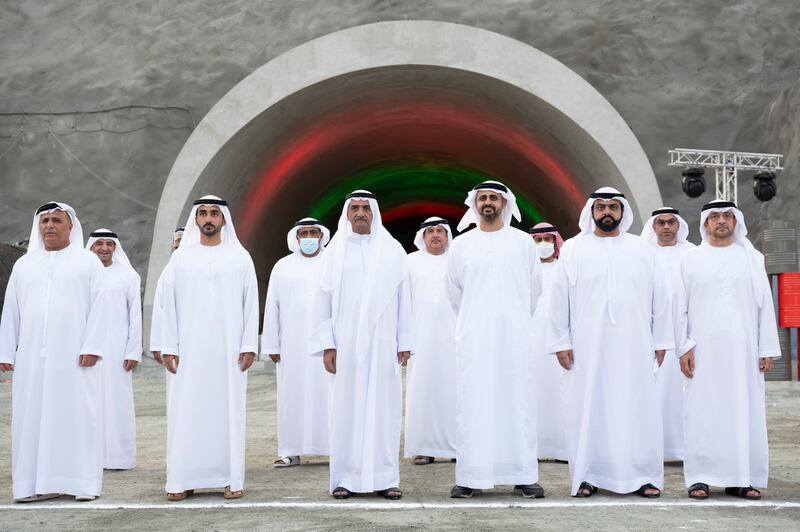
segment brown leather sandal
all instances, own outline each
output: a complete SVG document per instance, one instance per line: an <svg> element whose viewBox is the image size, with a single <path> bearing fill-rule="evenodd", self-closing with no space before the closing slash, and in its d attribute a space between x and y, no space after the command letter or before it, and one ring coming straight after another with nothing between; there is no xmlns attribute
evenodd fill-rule
<svg viewBox="0 0 800 532"><path fill-rule="evenodd" d="M194 494L194 490L186 490L186 491L175 493L167 493L166 496L167 500L172 501L181 501L185 499L189 496Z"/></svg>
<svg viewBox="0 0 800 532"><path fill-rule="evenodd" d="M235 491L231 491L230 486L226 486L224 491L223 496L226 499L236 499L241 498L244 494L244 490Z"/></svg>

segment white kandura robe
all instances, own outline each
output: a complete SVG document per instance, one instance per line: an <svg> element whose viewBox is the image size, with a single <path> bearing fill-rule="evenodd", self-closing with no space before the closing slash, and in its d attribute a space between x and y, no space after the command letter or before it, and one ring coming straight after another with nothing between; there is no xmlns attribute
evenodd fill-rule
<svg viewBox="0 0 800 532"><path fill-rule="evenodd" d="M155 290L151 315L150 340L150 345L149 350L152 352L161 352L163 348L162 336L163 322L163 311L164 307L163 300L163 291L164 272L163 270L158 279Z"/></svg>
<svg viewBox="0 0 800 532"><path fill-rule="evenodd" d="M174 493L192 489L229 487L233 491L243 490L245 467L245 422L247 373L242 371L239 364L240 353L258 351L258 322L259 316L257 282L252 259L242 247L228 245L206 246L199 245L183 246L172 257L164 273L163 354L179 355L178 371L171 378L167 403L167 471L166 492Z"/></svg>
<svg viewBox="0 0 800 532"><path fill-rule="evenodd" d="M354 492L365 493L399 486L399 453L402 405L402 391L401 372L397 357L398 352L411 350L413 341L410 294L407 280L402 281L384 309L368 309L369 313L380 312L369 351L359 364L356 348L358 321L367 269L370 235L350 234L347 239L341 283L331 294L318 289L315 299L319 327L318 350L337 349L336 373L331 380L330 411L330 492L340 486ZM338 298L338 304L333 306L333 298ZM339 309L335 316L332 311L334 307Z"/></svg>
<svg viewBox="0 0 800 532"><path fill-rule="evenodd" d="M564 405L566 397L564 370L554 355L545 349L552 280L557 272L558 263L554 262L541 263L542 281L542 290L533 318L534 355L533 360L533 376L536 394L535 401L536 409L538 458L545 459L567 460L565 425L565 410Z"/></svg>
<svg viewBox="0 0 800 532"><path fill-rule="evenodd" d="M410 287L414 328L416 339L414 355L408 363L407 376L404 455L408 457L423 456L446 458L455 458L456 418L456 388L455 384L456 364L454 339L456 316L448 298L447 255L432 255L424 251L418 251L408 255Z"/></svg>
<svg viewBox="0 0 800 532"><path fill-rule="evenodd" d="M280 354L280 361L276 367L277 386L278 452L280 456L328 455L329 439L328 425L329 387L330 379L319 357L310 354L309 337L313 329L311 306L318 276L318 268L321 255L306 258L298 252L280 259L273 268L269 281L265 306L261 351L263 355Z"/></svg>
<svg viewBox="0 0 800 532"><path fill-rule="evenodd" d="M588 233L566 241L561 250L559 267L551 288L548 352L573 349L574 364L566 374L566 433L571 479L571 493L575 495L582 481L618 493L630 493L649 483L663 490L663 441L660 408L653 370L654 350L674 348L674 335L669 282L663 261L659 260L651 246L638 236L624 233L616 237L601 237ZM570 283L568 261L577 266L575 283Z"/></svg>
<svg viewBox="0 0 800 532"><path fill-rule="evenodd" d="M163 352L162 334L164 323L163 315L164 311L164 303L163 299L164 287L163 289L165 269L160 275L157 282L153 303L151 315L150 342L150 352ZM171 381L173 375L164 368L165 382L165 390L168 401Z"/></svg>
<svg viewBox="0 0 800 532"><path fill-rule="evenodd" d="M100 366L79 367L79 355L84 354L104 355L102 349L108 310L105 289L106 275L96 255L74 244L60 251L36 251L23 256L15 263L7 288L0 327L0 362L14 364L12 399L12 459L13 497L18 500L35 494L58 493L100 496L103 471L103 438L101 421Z"/></svg>
<svg viewBox="0 0 800 532"><path fill-rule="evenodd" d="M764 376L759 369L759 357L780 357L780 348L771 293L765 271L759 272L756 282L764 284L762 301L755 300L746 251L739 243L717 248L705 243L683 254L681 266L681 312L678 327L683 353L694 343L695 371L692 379L684 379L684 418L685 440L684 474L687 487L699 482L715 486L766 488L768 479L768 445L766 421Z"/></svg>
<svg viewBox="0 0 800 532"><path fill-rule="evenodd" d="M141 361L142 339L142 323L140 295L140 277L134 270L118 263L114 263L105 269L107 275L108 309L106 335L104 343L104 358L100 363L103 369L102 380L102 403L105 440L104 467L108 469L130 469L136 467L136 429L132 377L133 372L124 370L123 364L125 360Z"/></svg>
<svg viewBox="0 0 800 532"><path fill-rule="evenodd" d="M683 393L684 377L674 350L668 350L663 363L659 368L655 363L656 385L660 400L663 426L664 448L664 457L665 461L678 460L683 460ZM676 301L679 278L680 259L683 253L695 245L688 242L679 242L672 246L658 246L654 248L663 259L671 282L671 290L673 305Z"/></svg>
<svg viewBox="0 0 800 532"><path fill-rule="evenodd" d="M478 489L487 489L499 485L526 485L538 482L535 385L531 378L534 352L532 337L532 318L541 288L540 262L530 235L510 227L487 233L477 228L456 237L450 246L448 262L451 300L458 313L456 335L457 439L456 485Z"/></svg>

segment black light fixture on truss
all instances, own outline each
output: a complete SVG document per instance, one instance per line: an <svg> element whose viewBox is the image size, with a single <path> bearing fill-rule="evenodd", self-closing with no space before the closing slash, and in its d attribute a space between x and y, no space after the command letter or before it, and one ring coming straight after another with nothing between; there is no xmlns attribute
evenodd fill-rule
<svg viewBox="0 0 800 532"><path fill-rule="evenodd" d="M776 178L777 172L783 169L781 163L784 155L720 150L705 150L677 148L668 151L669 159L669 166L682 166L682 190L691 198L697 198L705 192L704 172L707 167L715 170L715 199L738 203L738 171L752 171L754 180L753 189L755 197L760 201L766 202L774 198L777 192Z"/></svg>
<svg viewBox="0 0 800 532"><path fill-rule="evenodd" d="M682 188L685 194L691 198L696 198L702 195L705 191L706 186L704 176L704 169L697 167L686 168L682 173Z"/></svg>
<svg viewBox="0 0 800 532"><path fill-rule="evenodd" d="M765 202L774 198L777 192L776 175L774 171L768 170L764 170L758 172L753 175L753 188L755 197L760 201Z"/></svg>

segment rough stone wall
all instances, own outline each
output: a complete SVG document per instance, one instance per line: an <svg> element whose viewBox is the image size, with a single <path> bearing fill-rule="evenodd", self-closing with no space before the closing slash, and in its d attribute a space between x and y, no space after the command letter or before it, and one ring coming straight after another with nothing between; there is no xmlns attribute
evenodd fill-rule
<svg viewBox="0 0 800 532"><path fill-rule="evenodd" d="M333 31L376 21L422 19L462 23L494 31L525 42L555 57L589 81L619 110L640 140L658 176L665 202L687 210L687 218L695 222L701 201L688 201L680 191L679 170L666 167L666 149L673 147L747 150L786 153L786 170L779 180L779 196L768 205L756 205L749 178L741 182L740 197L751 220L762 210L772 217L796 217L800 186L796 178L800 153L800 6L795 0L749 1L644 0L639 2L563 0L403 1L335 0L304 1L186 0L175 2L147 0L110 0L102 1L4 1L0 7L0 191L0 241L14 242L27 238L33 209L46 200L59 199L75 205L86 230L107 225L128 236L124 245L136 268L144 275L160 191L175 158L194 126L223 94L256 68L297 45Z"/></svg>

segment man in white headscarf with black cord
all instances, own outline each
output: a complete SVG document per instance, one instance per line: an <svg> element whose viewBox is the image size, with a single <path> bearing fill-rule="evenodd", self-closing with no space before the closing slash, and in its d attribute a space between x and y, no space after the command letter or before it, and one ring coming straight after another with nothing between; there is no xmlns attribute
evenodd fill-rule
<svg viewBox="0 0 800 532"><path fill-rule="evenodd" d="M683 461L683 391L684 379L674 350L667 350L663 364L656 371L657 388L661 404L664 445L664 461ZM648 242L663 260L669 275L674 312L679 279L679 265L683 253L696 246L687 240L689 229L687 222L681 217L678 210L670 207L662 207L653 211L650 218L645 222L641 236Z"/></svg>
<svg viewBox="0 0 800 532"><path fill-rule="evenodd" d="M557 354L559 362L566 371L566 438L573 496L590 497L600 488L619 493L634 493L647 498L659 497L663 486L663 442L660 406L653 369L654 359L660 366L667 350L675 348L669 279L663 262L641 237L627 232L633 222L633 212L623 194L610 187L603 187L590 195L581 213L579 223L580 233L564 243L551 289L548 341L548 352Z"/></svg>
<svg viewBox="0 0 800 532"><path fill-rule="evenodd" d="M157 282L152 306L150 336L150 351L155 361L159 364L163 364L163 360L161 354L161 332L163 324L162 316L163 310L163 281L164 271L162 270ZM180 227L174 231L172 244L171 248L172 252L178 249L186 227Z"/></svg>
<svg viewBox="0 0 800 532"><path fill-rule="evenodd" d="M535 385L531 378L534 359L532 320L541 289L541 266L532 240L526 233L510 226L512 217L521 218L514 194L503 183L487 181L474 186L464 202L468 209L458 226L459 232L476 223L476 228L455 238L448 253L448 272L451 302L458 316L455 335L456 351L456 484L449 495L454 498L467 498L483 489L490 489L498 485L513 485L514 491L525 497L542 498L545 491L538 483L536 407L532 398L536 396Z"/></svg>
<svg viewBox="0 0 800 532"><path fill-rule="evenodd" d="M237 238L227 202L215 196L205 196L194 201L180 247L174 252L164 273L163 290L163 329L162 334L164 367L172 374L167 401L167 466L166 485L167 499L173 501L183 500L198 488L224 488L224 499L235 499L244 495L244 468L247 371L253 363L258 347L259 306L257 280L252 259Z"/></svg>
<svg viewBox="0 0 800 532"><path fill-rule="evenodd" d="M399 499L402 495L399 485L399 454L402 402L401 365L407 362L413 348L412 321L406 252L383 226L375 194L359 189L346 196L337 231L321 257L320 281L314 305L316 332L309 348L310 353L323 353L323 362L327 371L332 374L330 402L330 492L336 499L345 499L356 493L374 492L387 499Z"/></svg>
<svg viewBox="0 0 800 532"><path fill-rule="evenodd" d="M276 365L277 389L277 434L279 458L273 463L274 467L288 467L299 465L301 455L329 455L328 416L329 375L317 358L308 352L308 339L312 324L312 301L318 280L320 262L324 248L330 240L330 230L314 218L303 218L294 224L287 236L287 245L292 254L282 258L276 262L269 277L264 314L261 353L268 356Z"/></svg>
<svg viewBox="0 0 800 532"><path fill-rule="evenodd" d="M99 229L91 233L86 248L95 253L104 265L107 276L108 310L104 359L99 363L102 368L102 401L104 432L104 468L117 470L130 469L136 467L136 429L132 377L132 372L141 360L142 343L141 286L139 275L133 268L116 233L107 229Z"/></svg>
<svg viewBox="0 0 800 532"><path fill-rule="evenodd" d="M684 389L684 408L685 446L684 469L685 481L691 498L708 499L709 485L725 487L726 494L750 500L761 499L759 488L767 487L769 454L767 437L764 374L771 369L773 359L781 356L770 284L765 270L764 257L748 240L744 216L733 202L713 201L702 207L700 223L701 245L687 251L681 259L677 320L679 365L686 378Z"/></svg>
<svg viewBox="0 0 800 532"><path fill-rule="evenodd" d="M13 497L18 502L33 502L69 494L81 501L91 501L101 494L103 471L103 439L101 419L100 370L95 364L102 357L108 309L105 290L106 274L98 257L83 248L82 228L73 208L66 204L52 202L41 206L35 211L28 250L14 265L5 296L0 329L0 371L14 371L12 394L12 461Z"/></svg>
<svg viewBox="0 0 800 532"><path fill-rule="evenodd" d="M415 236L414 243L418 250L408 256L412 306L416 338L415 356L408 362L407 377L404 457L412 457L415 465L427 465L433 463L435 457L455 460L456 417L456 389L454 376L456 372L455 347L453 340L456 316L448 298L448 283L447 254L452 238L450 226L444 218L430 217L424 221Z"/></svg>

